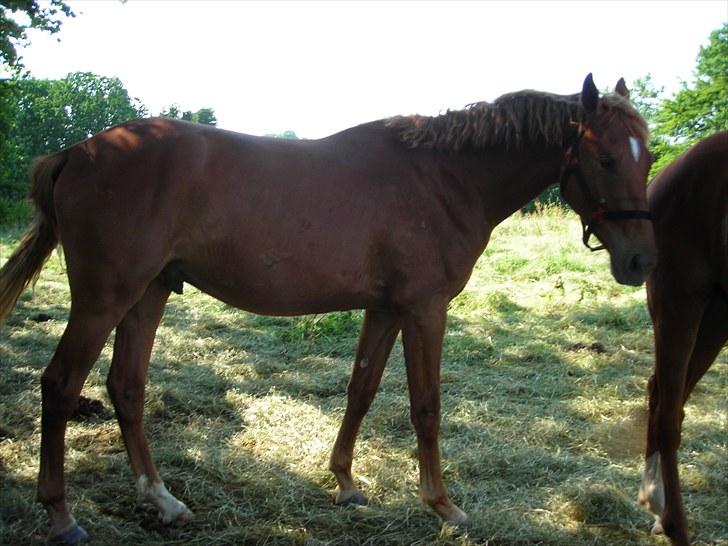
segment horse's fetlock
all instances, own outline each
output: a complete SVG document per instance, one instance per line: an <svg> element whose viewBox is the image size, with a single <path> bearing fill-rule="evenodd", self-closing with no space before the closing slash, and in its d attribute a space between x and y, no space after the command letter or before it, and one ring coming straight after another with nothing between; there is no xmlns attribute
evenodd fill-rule
<svg viewBox="0 0 728 546"><path fill-rule="evenodd" d="M50 490L39 484L36 493L36 501L44 506L48 512L54 511L59 512L65 510L65 497L63 489L59 490L55 487Z"/></svg>
<svg viewBox="0 0 728 546"><path fill-rule="evenodd" d="M348 468L338 460L337 460L332 457L329 462L328 468L330 472L331 472L335 475L339 475L341 473L347 472Z"/></svg>

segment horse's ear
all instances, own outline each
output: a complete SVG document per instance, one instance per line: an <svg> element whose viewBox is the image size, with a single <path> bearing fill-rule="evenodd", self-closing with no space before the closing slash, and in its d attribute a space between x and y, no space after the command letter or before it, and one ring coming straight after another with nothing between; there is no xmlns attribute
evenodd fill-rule
<svg viewBox="0 0 728 546"><path fill-rule="evenodd" d="M615 87L615 92L619 95L627 99L629 98L630 92L626 85L624 78L620 78L617 83Z"/></svg>
<svg viewBox="0 0 728 546"><path fill-rule="evenodd" d="M599 98L599 93L593 81L592 73L589 73L584 80L581 96L581 101L586 115L590 114L596 111Z"/></svg>

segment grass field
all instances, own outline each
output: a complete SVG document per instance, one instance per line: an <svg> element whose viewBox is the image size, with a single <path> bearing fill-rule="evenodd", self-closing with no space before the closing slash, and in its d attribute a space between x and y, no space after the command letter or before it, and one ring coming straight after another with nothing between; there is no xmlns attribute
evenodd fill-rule
<svg viewBox="0 0 728 546"><path fill-rule="evenodd" d="M164 528L149 505L136 506L133 479L104 384L111 357L110 342L87 381L82 395L102 401L108 413L68 423L66 471L68 494L75 515L97 544L327 544L663 545L666 539L649 535L652 518L636 504L644 442L645 386L653 360L651 329L642 290L618 286L610 277L606 253L591 254L580 245L580 226L575 216L553 211L506 220L496 231L466 290L451 303L442 368L442 444L444 473L452 499L471 516L471 527L464 533L445 526L418 500L415 436L410 422L401 345L398 341L355 450L354 473L371 503L365 507L336 507L328 496L336 483L327 468L329 454L345 407L345 390L356 347L361 312L292 318L260 317L236 310L186 286L184 295L172 295L153 350L146 401L147 430L155 459L168 488L192 509L196 518L185 528ZM45 512L34 501L40 437L40 378L68 318L69 295L61 258L53 254L33 292L27 290L0 333L0 544L41 544L48 526ZM697 544L728 544L728 351L724 351L697 389L686 410L680 468L691 533ZM17 238L17 232L0 236L0 256L7 257Z"/></svg>

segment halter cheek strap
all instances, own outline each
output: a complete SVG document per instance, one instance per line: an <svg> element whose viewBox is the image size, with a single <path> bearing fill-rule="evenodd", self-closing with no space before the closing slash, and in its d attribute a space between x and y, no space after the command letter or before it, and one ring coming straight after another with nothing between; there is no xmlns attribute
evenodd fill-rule
<svg viewBox="0 0 728 546"><path fill-rule="evenodd" d="M583 244L592 251L604 250L604 245L591 246L589 241L594 232L594 226L603 224L609 221L633 220L637 219L652 220L650 212L646 210L624 210L610 211L605 208L606 200L597 198L591 190L580 168L578 154L580 141L584 130L580 129L574 142L567 153L569 156L569 160L562 174L560 182L560 190L562 198L565 198L565 189L566 183L572 176L576 178L581 191L591 210L588 221L581 217L583 234L582 239Z"/></svg>

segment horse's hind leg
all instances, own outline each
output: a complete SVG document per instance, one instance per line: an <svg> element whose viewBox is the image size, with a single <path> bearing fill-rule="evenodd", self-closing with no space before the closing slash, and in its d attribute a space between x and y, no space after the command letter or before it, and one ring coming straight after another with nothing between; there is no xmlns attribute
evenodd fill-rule
<svg viewBox="0 0 728 546"><path fill-rule="evenodd" d="M688 544L687 522L680 490L680 485L676 451L680 441L682 421L684 417L684 405L697 383L707 371L728 339L728 307L724 298L719 297L708 303L702 317L693 349L688 362L682 397L676 395L668 400L660 399L661 408L658 413L658 423L662 413L673 416L669 421L676 429L667 434L667 439L658 440L664 486L664 509L660 520L665 532L672 540L674 545ZM677 439L672 438L671 434L676 434Z"/></svg>
<svg viewBox="0 0 728 546"><path fill-rule="evenodd" d="M685 388L683 404L686 402L696 385L713 363L728 339L728 297L722 294L717 294L715 298L710 301L704 313L698 333L694 349L689 362Z"/></svg>
<svg viewBox="0 0 728 546"><path fill-rule="evenodd" d="M107 380L107 388L113 403L126 447L131 467L136 479L139 501L151 501L158 508L160 518L165 523L185 523L191 519L192 514L185 505L169 493L161 479L152 460L143 425L144 395L148 366L156 330L161 319L170 291L157 279L151 283L142 299L127 313L117 327L111 368Z"/></svg>
<svg viewBox="0 0 728 546"><path fill-rule="evenodd" d="M367 501L354 483L351 472L354 444L361 423L370 406L379 385L385 365L399 331L399 325L397 315L367 310L364 318L356 357L347 391L347 406L331 456L329 468L334 474L338 484L335 499L336 504L363 504Z"/></svg>
<svg viewBox="0 0 728 546"><path fill-rule="evenodd" d="M64 440L67 423L75 408L84 382L111 331L118 321L124 310L110 304L105 311L93 310L82 302L72 305L67 326L54 355L41 379L42 402L40 466L38 483L37 498L47 510L51 525L49 536L51 540L69 544L87 541L89 536L77 525L66 504L64 476Z"/></svg>
<svg viewBox="0 0 728 546"><path fill-rule="evenodd" d="M677 546L689 544L685 517L679 485L677 454L681 439L681 427L683 416L683 403L686 398L689 364L693 359L692 355L699 342L699 334L706 306L700 298L689 296L656 297L658 292L648 286L648 297L654 325L655 345L655 375L649 381L649 413L645 471L638 499L657 516L653 532L665 532Z"/></svg>

